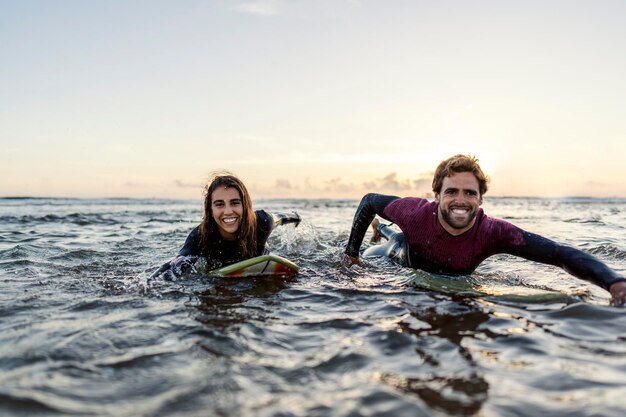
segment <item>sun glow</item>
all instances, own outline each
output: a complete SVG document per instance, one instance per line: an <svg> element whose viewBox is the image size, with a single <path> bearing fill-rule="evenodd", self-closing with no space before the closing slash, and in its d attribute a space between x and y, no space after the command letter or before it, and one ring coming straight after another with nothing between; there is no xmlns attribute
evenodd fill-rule
<svg viewBox="0 0 626 417"><path fill-rule="evenodd" d="M479 14L468 2L455 2L454 11L437 3L409 2L391 7L375 2L262 2L164 3L147 11L134 3L112 1L106 5L90 2L71 8L33 8L19 2L9 2L2 8L7 21L0 27L0 52L10 64L1 71L0 136L3 142L3 159L0 165L0 195L100 197L196 197L211 171L228 168L252 184L261 197L356 197L368 191L420 194L428 191L428 179L440 161L458 153L475 155L491 179L490 195L561 196L626 196L626 179L621 158L626 152L626 126L621 110L626 107L625 61L614 58L623 47L626 31L615 4L571 3L556 21L550 5L519 3L490 4L489 13Z"/></svg>

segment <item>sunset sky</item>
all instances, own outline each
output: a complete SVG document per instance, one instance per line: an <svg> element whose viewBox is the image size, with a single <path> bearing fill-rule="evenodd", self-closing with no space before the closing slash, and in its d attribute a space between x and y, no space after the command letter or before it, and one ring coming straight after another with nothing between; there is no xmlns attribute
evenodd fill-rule
<svg viewBox="0 0 626 417"><path fill-rule="evenodd" d="M0 1L0 137L1 143L0 196L135 197L198 197L211 171L227 169L241 176L256 197L359 197L370 191L406 195L422 195L429 190L432 172L440 160L457 153L476 154L492 179L489 195L626 197L626 52L626 1L570 1L402 1L332 0L200 1L139 0L127 1Z"/></svg>

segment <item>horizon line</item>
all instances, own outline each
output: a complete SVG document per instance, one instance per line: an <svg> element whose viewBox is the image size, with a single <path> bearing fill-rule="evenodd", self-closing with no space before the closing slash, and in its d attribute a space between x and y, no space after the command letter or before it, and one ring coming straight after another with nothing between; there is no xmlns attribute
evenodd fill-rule
<svg viewBox="0 0 626 417"><path fill-rule="evenodd" d="M119 196L107 197L80 197L58 196L20 196L11 195L7 196L0 196L0 200L94 200L169 200L180 201L197 199L194 197L123 197ZM579 195L563 196L527 196L521 195L517 196L497 195L491 195L486 197L487 200L492 198L503 199L569 199L592 200L613 200L626 199L626 196L622 197L618 196L604 197L599 197ZM359 200L361 197L259 197L257 198L253 197L252 200ZM428 196L411 196L420 198L433 199L432 195Z"/></svg>

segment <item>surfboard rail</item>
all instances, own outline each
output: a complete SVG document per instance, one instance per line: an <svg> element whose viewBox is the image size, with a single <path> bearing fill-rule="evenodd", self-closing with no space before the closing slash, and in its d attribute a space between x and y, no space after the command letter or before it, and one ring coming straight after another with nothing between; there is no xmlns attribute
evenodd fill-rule
<svg viewBox="0 0 626 417"><path fill-rule="evenodd" d="M274 254L267 254L245 260L220 268L210 271L210 275L233 278L240 277L269 276L276 276L289 277L297 275L299 271L299 266L287 259Z"/></svg>
<svg viewBox="0 0 626 417"><path fill-rule="evenodd" d="M477 285L464 277L456 278L427 273L423 271L416 271L407 278L407 284L423 289L448 294L471 297L476 297L496 300L501 301L507 301L523 303L544 303L571 302L575 299L567 294L557 291L529 287L500 285L493 284L489 286Z"/></svg>

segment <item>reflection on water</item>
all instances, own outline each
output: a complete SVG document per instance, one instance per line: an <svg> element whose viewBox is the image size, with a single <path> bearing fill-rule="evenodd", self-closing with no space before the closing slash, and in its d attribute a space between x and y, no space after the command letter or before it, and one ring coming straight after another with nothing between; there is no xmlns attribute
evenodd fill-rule
<svg viewBox="0 0 626 417"><path fill-rule="evenodd" d="M273 250L301 265L301 275L291 279L218 279L197 273L179 281L148 281L149 274L165 260L173 256L202 214L198 201L144 200L0 200L0 414L10 416L41 415L146 416L448 416L624 416L626 364L626 310L608 307L608 293L555 269L506 256L489 259L467 282L463 296L453 288L419 287L406 283L411 272L380 260L347 270L338 265L357 201L267 200L254 203L269 211L298 211L304 220L298 228L282 227L268 241ZM511 220L522 227L589 251L623 273L626 269L626 200L489 199L484 205L488 214ZM516 297L484 296L474 290L487 288L511 291ZM528 299L530 293L553 289L566 297Z"/></svg>
<svg viewBox="0 0 626 417"><path fill-rule="evenodd" d="M195 319L209 326L222 330L226 330L232 325L252 320L257 321L266 321L272 310L265 309L259 301L264 299L266 300L271 296L286 288L292 279L277 277L276 278L256 279L252 278L244 279L214 279L210 288L196 293L199 303L195 306L202 314Z"/></svg>
<svg viewBox="0 0 626 417"><path fill-rule="evenodd" d="M461 299L461 303L449 302L419 310L413 306L407 306L411 316L420 322L427 323L429 327L415 329L409 324L399 323L399 327L404 331L415 335L419 340L416 352L423 362L422 370L425 376L414 378L402 378L386 376L383 381L407 393L416 394L430 407L455 415L473 415L480 410L489 390L489 385L481 375L480 369L475 362L470 351L464 348L462 343L464 339L474 337L479 326L489 319L488 315L470 303L465 304ZM456 370L451 376L449 370L452 366ZM433 345L437 345L435 355L433 351Z"/></svg>

